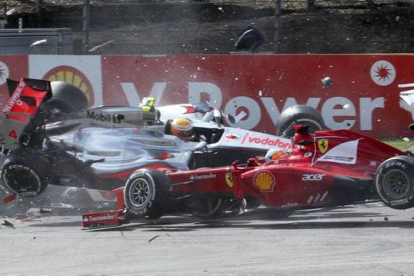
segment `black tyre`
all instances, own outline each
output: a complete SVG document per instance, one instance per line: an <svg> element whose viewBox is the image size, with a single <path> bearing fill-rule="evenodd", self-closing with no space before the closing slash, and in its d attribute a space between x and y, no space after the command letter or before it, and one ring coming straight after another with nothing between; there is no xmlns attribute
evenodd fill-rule
<svg viewBox="0 0 414 276"><path fill-rule="evenodd" d="M37 196L43 192L49 184L51 177L51 166L48 160L39 150L31 148L19 148L12 152L5 160L2 169L1 175L4 186L12 192L22 197L33 197Z"/></svg>
<svg viewBox="0 0 414 276"><path fill-rule="evenodd" d="M310 106L304 105L295 105L288 108L284 111L282 113L278 119L276 126L276 135L279 136L289 137L293 137L294 133L293 126L298 124L307 125L309 126L309 131L312 133L317 130L326 129L323 119L321 115L317 110Z"/></svg>
<svg viewBox="0 0 414 276"><path fill-rule="evenodd" d="M140 169L133 173L128 179L124 189L124 199L126 208L131 217L147 217L153 219L161 217L164 213L169 203L171 188L171 183L168 177L163 173L156 170Z"/></svg>
<svg viewBox="0 0 414 276"><path fill-rule="evenodd" d="M55 81L51 83L52 95L53 93L52 100L58 100L64 102L70 106L73 111L79 111L88 108L88 100L84 93L80 89L73 85L60 81Z"/></svg>
<svg viewBox="0 0 414 276"><path fill-rule="evenodd" d="M375 188L378 195L384 204L394 209L405 209L414 207L414 158L407 156L397 156L389 159L383 162L377 169L375 179Z"/></svg>
<svg viewBox="0 0 414 276"><path fill-rule="evenodd" d="M58 120L68 114L86 109L88 106L88 100L84 93L80 89L73 85L60 81L55 81L51 83L52 98L43 103L41 107L41 110L48 115L48 119L52 121Z"/></svg>

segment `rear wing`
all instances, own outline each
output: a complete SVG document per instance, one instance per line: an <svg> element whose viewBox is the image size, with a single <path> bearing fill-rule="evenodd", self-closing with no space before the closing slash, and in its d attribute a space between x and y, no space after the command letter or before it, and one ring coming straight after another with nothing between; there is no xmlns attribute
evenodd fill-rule
<svg viewBox="0 0 414 276"><path fill-rule="evenodd" d="M24 141L24 137L29 133L36 128L36 117L40 117L38 110L41 104L52 97L50 82L45 80L41 80L24 78L18 82L13 80L8 79L7 84L9 91L10 98L5 105L0 115L0 152L6 154L11 150L18 148Z"/></svg>

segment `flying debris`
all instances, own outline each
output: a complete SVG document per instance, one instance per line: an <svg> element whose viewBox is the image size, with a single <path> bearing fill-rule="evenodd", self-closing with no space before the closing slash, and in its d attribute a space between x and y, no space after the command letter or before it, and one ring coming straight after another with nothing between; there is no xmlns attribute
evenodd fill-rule
<svg viewBox="0 0 414 276"><path fill-rule="evenodd" d="M94 52L102 47L106 46L107 45L112 43L113 42L115 41L113 40L111 40L107 42L96 46L88 50L88 52Z"/></svg>
<svg viewBox="0 0 414 276"><path fill-rule="evenodd" d="M157 235L155 236L148 241L148 243L150 243L157 238L161 236Z"/></svg>
<svg viewBox="0 0 414 276"><path fill-rule="evenodd" d="M10 222L8 220L4 220L2 224L0 225L7 227L14 228L14 225Z"/></svg>
<svg viewBox="0 0 414 276"><path fill-rule="evenodd" d="M331 77L326 77L321 80L323 88L324 87L328 87L333 85L331 84L333 84L331 79L329 78Z"/></svg>
<svg viewBox="0 0 414 276"><path fill-rule="evenodd" d="M258 30L250 26L249 26L240 33L238 35L238 39L235 46L236 46L236 50L241 50L248 51L252 53L256 52L257 50L265 41L263 34Z"/></svg>
<svg viewBox="0 0 414 276"><path fill-rule="evenodd" d="M14 14L16 12L16 8L13 8L11 9L6 12L6 16L10 16Z"/></svg>
<svg viewBox="0 0 414 276"><path fill-rule="evenodd" d="M47 43L47 39L41 39L43 40L38 40L34 42L30 45L30 47L45 43L46 41Z"/></svg>

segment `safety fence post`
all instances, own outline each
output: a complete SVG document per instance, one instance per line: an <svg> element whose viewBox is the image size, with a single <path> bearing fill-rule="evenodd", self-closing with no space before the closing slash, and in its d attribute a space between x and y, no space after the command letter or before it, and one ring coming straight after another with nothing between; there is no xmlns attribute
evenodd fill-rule
<svg viewBox="0 0 414 276"><path fill-rule="evenodd" d="M90 1L88 0L84 0L83 4L82 21L82 32L83 34L82 38L82 42L84 53L88 52L89 42L90 20Z"/></svg>
<svg viewBox="0 0 414 276"><path fill-rule="evenodd" d="M279 53L280 49L280 43L279 36L280 38L281 27L282 23L281 18L282 11L281 0L275 0L275 32L274 36L275 50L276 53Z"/></svg>

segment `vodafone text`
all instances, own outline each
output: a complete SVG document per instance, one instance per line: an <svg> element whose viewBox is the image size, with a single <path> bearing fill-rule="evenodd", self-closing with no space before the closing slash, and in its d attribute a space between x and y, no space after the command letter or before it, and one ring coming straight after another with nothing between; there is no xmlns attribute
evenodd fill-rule
<svg viewBox="0 0 414 276"><path fill-rule="evenodd" d="M285 149L290 149L292 148L292 144L288 142L284 142L279 139L274 139L267 137L266 138L258 137L248 133L246 133L242 140L241 144L258 144L271 147L277 147Z"/></svg>

